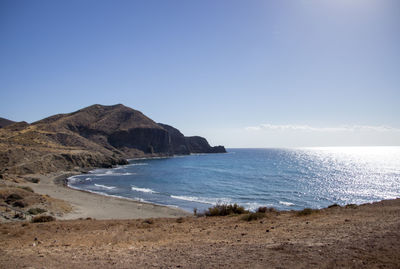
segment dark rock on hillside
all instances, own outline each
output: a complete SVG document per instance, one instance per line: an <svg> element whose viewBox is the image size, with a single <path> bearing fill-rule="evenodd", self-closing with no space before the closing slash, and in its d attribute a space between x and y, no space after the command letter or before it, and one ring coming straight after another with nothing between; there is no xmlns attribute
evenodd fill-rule
<svg viewBox="0 0 400 269"><path fill-rule="evenodd" d="M4 127L12 124L16 122L3 118L0 117L0 128L3 128Z"/></svg>
<svg viewBox="0 0 400 269"><path fill-rule="evenodd" d="M163 154L171 154L171 147L168 132L162 129L152 128L133 128L133 129L114 132L107 137L107 141L115 148L133 148L142 151L143 153L150 154L160 153Z"/></svg>

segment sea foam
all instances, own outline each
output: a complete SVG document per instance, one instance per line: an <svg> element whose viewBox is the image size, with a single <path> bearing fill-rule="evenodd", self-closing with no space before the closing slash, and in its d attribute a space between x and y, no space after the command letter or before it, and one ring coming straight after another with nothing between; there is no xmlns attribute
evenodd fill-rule
<svg viewBox="0 0 400 269"><path fill-rule="evenodd" d="M147 188L140 188L135 186L131 186L131 190L139 192L150 193L157 193L157 192L151 189Z"/></svg>
<svg viewBox="0 0 400 269"><path fill-rule="evenodd" d="M279 204L287 206L294 206L295 204L290 202L280 201L279 200Z"/></svg>
<svg viewBox="0 0 400 269"><path fill-rule="evenodd" d="M110 190L115 189L117 188L114 186L109 186L98 184L94 184L95 186L101 188Z"/></svg>
<svg viewBox="0 0 400 269"><path fill-rule="evenodd" d="M227 198L214 198L204 197L188 196L184 196L172 195L169 197L176 199L194 202L209 204L213 205L220 204L226 204L231 203L231 199Z"/></svg>

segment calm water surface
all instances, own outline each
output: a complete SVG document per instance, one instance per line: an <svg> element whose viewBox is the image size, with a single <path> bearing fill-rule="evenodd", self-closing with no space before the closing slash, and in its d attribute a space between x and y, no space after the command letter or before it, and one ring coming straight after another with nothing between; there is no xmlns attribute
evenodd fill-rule
<svg viewBox="0 0 400 269"><path fill-rule="evenodd" d="M131 160L130 164L112 169L98 169L86 174L70 177L69 186L107 195L117 196L164 205L175 206L190 211L194 208L203 210L217 203L237 203L253 210L260 206L270 206L280 209L322 208L334 203L343 204L353 203L358 204L400 197L400 147L336 147L332 148L270 149L229 149L227 154L214 154L194 155L159 159Z"/></svg>

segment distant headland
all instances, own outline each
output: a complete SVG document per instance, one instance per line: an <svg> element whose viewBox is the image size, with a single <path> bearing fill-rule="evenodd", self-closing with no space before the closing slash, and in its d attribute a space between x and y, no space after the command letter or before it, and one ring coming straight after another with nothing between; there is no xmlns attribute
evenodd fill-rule
<svg viewBox="0 0 400 269"><path fill-rule="evenodd" d="M23 122L17 122L1 119L0 136L0 174L4 176L8 174L20 174L45 173L61 171L74 171L97 167L110 167L114 165L126 164L128 158L158 157L162 156L183 155L194 153L226 153L225 147L221 146L211 147L205 138L197 136L189 137L184 136L179 130L171 126L155 122L139 111L132 109L121 104L109 106L100 105L96 104L71 113L55 115L30 124Z"/></svg>

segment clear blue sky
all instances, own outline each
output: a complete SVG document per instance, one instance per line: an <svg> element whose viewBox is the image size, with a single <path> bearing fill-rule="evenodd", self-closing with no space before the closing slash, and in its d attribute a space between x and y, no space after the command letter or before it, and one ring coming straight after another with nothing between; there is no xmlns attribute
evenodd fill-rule
<svg viewBox="0 0 400 269"><path fill-rule="evenodd" d="M94 103L107 104L121 103L141 111L156 121L173 125L188 135L200 134L207 137L211 143L237 147L360 145L400 145L400 1L396 0L261 0L213 0L191 1L184 0L108 1L93 0L41 1L1 0L0 5L0 116L14 120L32 122L53 114L71 112Z"/></svg>

